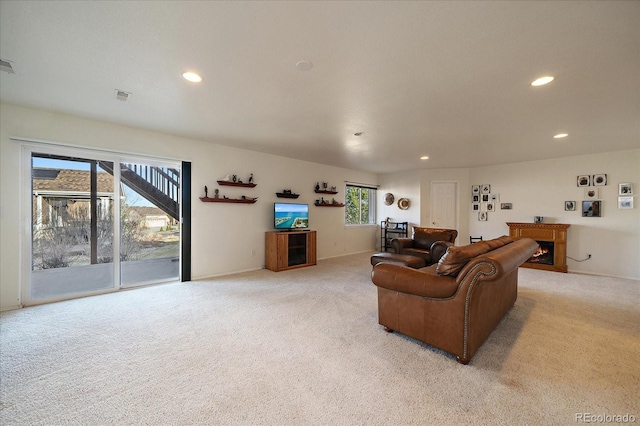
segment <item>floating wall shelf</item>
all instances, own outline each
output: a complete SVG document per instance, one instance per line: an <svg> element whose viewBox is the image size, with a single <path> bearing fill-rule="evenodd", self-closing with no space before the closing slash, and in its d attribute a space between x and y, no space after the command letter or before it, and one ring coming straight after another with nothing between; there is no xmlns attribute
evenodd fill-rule
<svg viewBox="0 0 640 426"><path fill-rule="evenodd" d="M277 197L280 198L292 198L290 199L298 198L300 194L286 193L276 193Z"/></svg>
<svg viewBox="0 0 640 426"><path fill-rule="evenodd" d="M229 181L219 180L216 182L220 185L224 186L228 186L245 187L252 188L256 186L256 184L254 183L242 183Z"/></svg>
<svg viewBox="0 0 640 426"><path fill-rule="evenodd" d="M326 194L338 194L338 192L337 191L321 190L315 190L314 189L315 193Z"/></svg>
<svg viewBox="0 0 640 426"><path fill-rule="evenodd" d="M258 198L244 199L236 199L222 198L218 198L200 197L200 200L203 202L227 203L237 203L252 204L256 202Z"/></svg>
<svg viewBox="0 0 640 426"><path fill-rule="evenodd" d="M346 204L337 203L339 204L327 203L315 203L315 206L322 207L344 207L345 205Z"/></svg>

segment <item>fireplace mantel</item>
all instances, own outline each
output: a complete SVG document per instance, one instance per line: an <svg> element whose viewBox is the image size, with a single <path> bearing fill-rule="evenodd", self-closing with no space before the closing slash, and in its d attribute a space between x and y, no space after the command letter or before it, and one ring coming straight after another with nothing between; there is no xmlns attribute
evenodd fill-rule
<svg viewBox="0 0 640 426"><path fill-rule="evenodd" d="M540 241L554 242L554 256L553 265L539 264L525 262L521 267L526 267L567 273L566 254L567 230L570 226L569 224L522 223L512 222L506 222L510 229L509 234L513 239L525 238L529 238Z"/></svg>

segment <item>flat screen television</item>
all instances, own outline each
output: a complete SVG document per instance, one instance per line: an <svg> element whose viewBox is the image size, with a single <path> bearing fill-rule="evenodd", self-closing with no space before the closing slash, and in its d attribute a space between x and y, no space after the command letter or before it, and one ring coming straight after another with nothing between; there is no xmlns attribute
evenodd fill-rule
<svg viewBox="0 0 640 426"><path fill-rule="evenodd" d="M309 228L309 208L308 204L286 203L275 202L274 205L274 227L278 230L300 229Z"/></svg>

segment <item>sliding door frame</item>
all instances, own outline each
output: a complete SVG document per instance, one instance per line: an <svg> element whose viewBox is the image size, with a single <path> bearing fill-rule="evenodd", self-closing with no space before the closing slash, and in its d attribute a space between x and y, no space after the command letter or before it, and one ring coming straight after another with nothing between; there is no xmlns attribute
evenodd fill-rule
<svg viewBox="0 0 640 426"><path fill-rule="evenodd" d="M26 306L47 303L94 295L114 292L122 289L121 280L120 248L121 230L120 216L121 212L120 193L120 163L142 163L159 167L166 167L179 168L181 172L180 193L184 196L182 161L173 159L167 159L150 156L109 151L38 141L31 141L20 139L21 145L21 163L18 187L20 191L20 204L19 209L21 221L23 225L20 234L20 281L21 305ZM32 219L33 199L31 174L32 170L32 155L37 153L56 155L65 157L109 161L114 163L113 177L114 185L113 189L114 199L113 222L114 236L113 240L114 278L113 287L105 289L45 299L31 300L32 251L32 236L33 228ZM190 237L185 244L181 225L180 245L180 263L178 281L183 280L181 276L186 271L190 271L190 266L183 265L185 252L190 265ZM185 210L190 210L190 199L180 198L181 222L186 222L183 216L184 202L189 204ZM186 221L190 229L190 216Z"/></svg>

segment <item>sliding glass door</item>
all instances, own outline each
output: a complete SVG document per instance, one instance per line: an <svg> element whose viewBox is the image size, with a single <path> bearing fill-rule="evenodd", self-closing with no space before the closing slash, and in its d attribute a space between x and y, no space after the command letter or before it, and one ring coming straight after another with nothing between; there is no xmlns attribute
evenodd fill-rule
<svg viewBox="0 0 640 426"><path fill-rule="evenodd" d="M114 234L114 179L94 160L75 158L39 153L33 153L32 158L31 177L32 201L31 300L58 299L70 295L82 294L111 289L115 287L113 246Z"/></svg>
<svg viewBox="0 0 640 426"><path fill-rule="evenodd" d="M137 163L120 163L121 179L124 195L121 199L120 255L121 263L121 285L127 287L169 280L179 279L180 254L179 189L180 170L176 168Z"/></svg>
<svg viewBox="0 0 640 426"><path fill-rule="evenodd" d="M69 150L49 147L41 150L30 149L30 183L31 225L29 279L27 292L22 294L26 304L57 300L111 291L124 287L179 280L180 274L181 233L180 224L180 165L138 161L126 162L121 157L84 152L81 157L69 155Z"/></svg>

